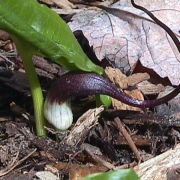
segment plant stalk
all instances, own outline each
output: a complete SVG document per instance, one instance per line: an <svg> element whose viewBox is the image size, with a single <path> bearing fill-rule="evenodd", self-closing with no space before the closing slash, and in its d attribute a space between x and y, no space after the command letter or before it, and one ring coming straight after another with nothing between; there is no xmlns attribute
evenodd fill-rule
<svg viewBox="0 0 180 180"><path fill-rule="evenodd" d="M45 123L44 115L43 112L44 100L43 96L42 91L39 80L36 73L35 68L32 61L32 56L30 57L26 57L28 56L24 57L26 58L22 57L24 66L28 79L31 91L33 101L34 109L35 122L36 126L36 130L37 136L41 137L45 137L46 135L46 131L44 127Z"/></svg>
<svg viewBox="0 0 180 180"><path fill-rule="evenodd" d="M42 91L40 83L32 60L33 51L30 46L29 46L25 43L22 41L17 40L14 36L13 39L15 42L19 53L22 59L23 63L26 73L30 87L31 92L33 101L34 108L34 112L36 129L37 136L42 137L46 137L46 131L44 127L45 123L44 115L43 111L44 105L44 100Z"/></svg>

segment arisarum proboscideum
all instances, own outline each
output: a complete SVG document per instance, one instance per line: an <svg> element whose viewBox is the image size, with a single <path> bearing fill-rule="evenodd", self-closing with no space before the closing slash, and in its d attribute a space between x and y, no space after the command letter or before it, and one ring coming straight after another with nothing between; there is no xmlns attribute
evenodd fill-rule
<svg viewBox="0 0 180 180"><path fill-rule="evenodd" d="M147 108L156 106L165 103L173 98L180 93L180 85L177 86L176 89L167 95L159 99L151 100L140 101L132 98L127 95L123 92L117 89L117 87L112 84L107 80L101 76L94 74L85 74L68 74L63 76L54 84L49 92L46 100L45 105L44 113L48 121L56 127L63 130L70 127L73 118L69 104L67 101L69 101L71 97L76 96L88 95L97 94L101 94L108 95L126 104L137 107L143 108ZM167 34L171 37L180 54L180 41L176 36L171 29L158 19L149 11L143 7L138 5L132 0L130 1L134 7L143 11L147 14L161 27L165 30ZM56 117L52 115L56 113ZM65 108L63 110L60 108ZM54 111L57 109L57 112ZM58 106L59 104L59 108L57 108Z"/></svg>
<svg viewBox="0 0 180 180"><path fill-rule="evenodd" d="M58 129L63 130L68 129L71 125L73 121L73 115L71 110L70 101L72 97L84 96L93 95L107 95L116 99L126 104L136 107L143 108L141 109L152 107L159 105L168 101L174 97L179 93L180 89L180 85L173 91L166 96L159 99L151 100L146 100L142 101L134 99L126 94L105 78L96 74L90 73L69 73L62 76L54 83L49 91L45 101L44 110L44 114L49 123Z"/></svg>

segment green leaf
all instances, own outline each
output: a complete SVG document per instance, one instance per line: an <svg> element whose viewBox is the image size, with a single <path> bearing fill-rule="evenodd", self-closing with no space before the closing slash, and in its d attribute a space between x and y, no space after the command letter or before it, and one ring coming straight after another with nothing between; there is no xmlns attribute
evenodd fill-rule
<svg viewBox="0 0 180 180"><path fill-rule="evenodd" d="M109 108L112 104L112 98L110 96L104 95L100 95L96 96L96 104L97 106L101 106L103 104L105 108Z"/></svg>
<svg viewBox="0 0 180 180"><path fill-rule="evenodd" d="M140 179L135 172L131 169L126 169L126 170L110 171L111 172L102 173L98 173L90 175L82 179L83 180L138 180Z"/></svg>
<svg viewBox="0 0 180 180"><path fill-rule="evenodd" d="M54 12L47 7L39 4L36 0L30 0L26 1L22 0L0 0L0 28L8 32L15 37L18 41L21 40L26 43L31 47L30 50L33 54L40 54L48 58L56 63L61 65L70 70L80 70L90 72L94 72L99 74L103 74L103 69L100 67L92 63L83 51L80 46L67 24Z"/></svg>

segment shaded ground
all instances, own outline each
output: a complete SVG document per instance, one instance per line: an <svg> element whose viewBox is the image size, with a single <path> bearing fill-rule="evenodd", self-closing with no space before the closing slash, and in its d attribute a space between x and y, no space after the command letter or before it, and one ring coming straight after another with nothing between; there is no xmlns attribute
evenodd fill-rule
<svg viewBox="0 0 180 180"><path fill-rule="evenodd" d="M63 140L67 133L57 133L52 129L48 129L49 134L49 138L43 139L37 138L34 131L34 126L33 107L32 102L24 74L18 72L22 76L20 81L18 76L15 78L17 81L12 80L12 74L17 73L15 69L8 74L10 66L3 58L1 61L1 75L0 98L1 102L0 115L0 131L1 135L0 152L0 166L1 168L0 175L5 175L2 179L28 179L32 179L37 171L42 171L49 166L56 166L61 177L68 177L68 173L73 174L72 170L70 170L72 165L78 167L78 169L85 168L89 168L87 164L91 163L98 167L100 170L104 171L115 166L120 166L124 167L133 166L141 159L144 161L161 153L173 147L177 143L179 143L179 130L180 125L177 119L171 120L165 116L160 116L150 111L144 114L139 112L125 111L119 111L111 109L104 111L101 115L98 124L92 128L79 145L71 147L67 144ZM82 98L73 100L73 105L76 119L84 112L89 109L95 107L95 102L93 98ZM45 90L53 80L42 75L42 72L48 72L39 68L38 70L42 84ZM47 76L53 77L57 77L61 72L57 66L53 65L55 73ZM19 61L19 70L21 62L14 57L9 58L12 62ZM45 63L51 70L52 66L43 60L44 64ZM122 127L126 127L127 131L123 132ZM132 139L128 139L130 133ZM57 168L57 162L66 164L58 164ZM108 161L112 166L107 164ZM79 168L80 163L82 167Z"/></svg>

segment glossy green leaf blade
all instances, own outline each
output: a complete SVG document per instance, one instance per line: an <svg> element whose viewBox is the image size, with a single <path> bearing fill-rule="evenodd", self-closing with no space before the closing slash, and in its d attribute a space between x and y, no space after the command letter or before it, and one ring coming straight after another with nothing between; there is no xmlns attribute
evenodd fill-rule
<svg viewBox="0 0 180 180"><path fill-rule="evenodd" d="M91 62L83 51L80 46L67 24L54 12L47 7L39 4L36 0L30 0L26 1L22 0L0 0L0 29L7 31L18 39L21 39L25 42L31 45L34 50L33 54L41 54L46 57L70 70L79 70L101 74L103 73L103 69L101 67L97 66Z"/></svg>
<svg viewBox="0 0 180 180"><path fill-rule="evenodd" d="M138 180L140 179L135 172L131 169L125 169L127 170L112 171L104 173L99 173L93 174L82 179L83 180Z"/></svg>

